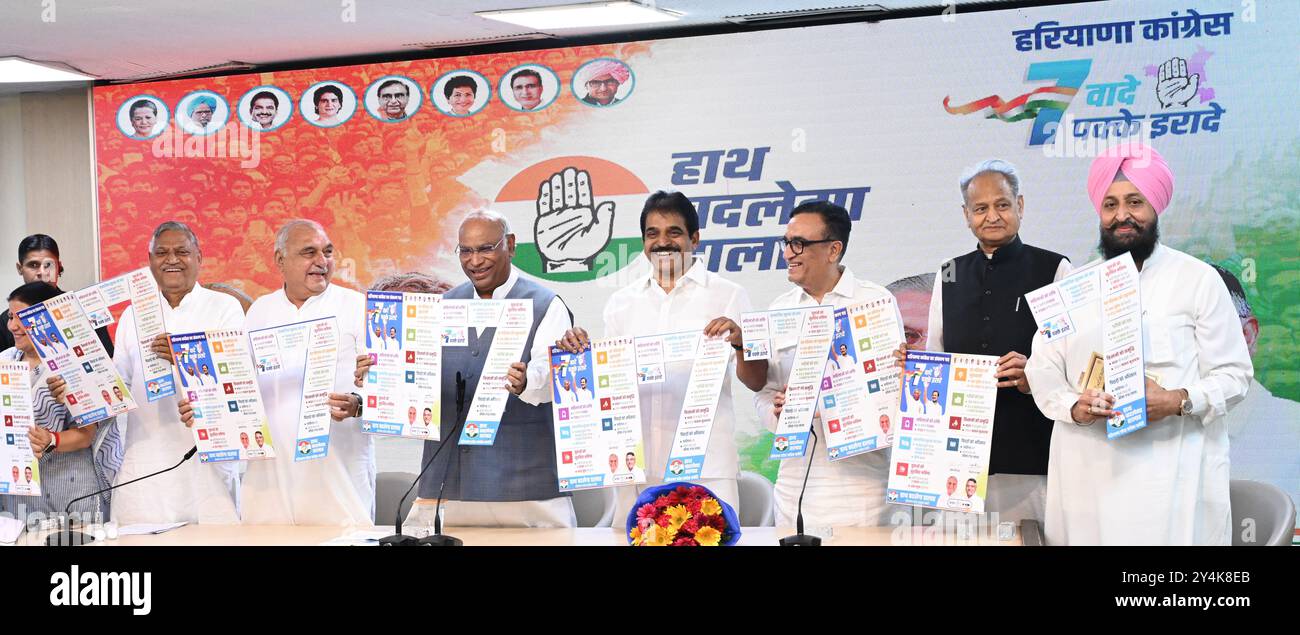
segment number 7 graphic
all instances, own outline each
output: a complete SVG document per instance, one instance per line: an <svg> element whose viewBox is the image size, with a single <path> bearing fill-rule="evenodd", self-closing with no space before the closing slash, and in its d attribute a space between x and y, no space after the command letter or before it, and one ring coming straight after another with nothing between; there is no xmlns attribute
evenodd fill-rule
<svg viewBox="0 0 1300 635"><path fill-rule="evenodd" d="M1036 115L1030 135L1029 146L1040 146L1053 141L1064 112L1090 72L1091 59L1082 59L1051 62L1042 62L1031 64L1028 69L1026 77L1027 81L1057 80L1055 93L1065 100L1049 99L1036 100L1032 99L1025 104L1025 111L1035 111Z"/></svg>

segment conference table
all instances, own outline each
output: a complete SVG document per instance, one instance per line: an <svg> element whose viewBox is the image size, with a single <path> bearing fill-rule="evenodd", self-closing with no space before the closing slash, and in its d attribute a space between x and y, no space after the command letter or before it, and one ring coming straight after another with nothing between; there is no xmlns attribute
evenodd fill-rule
<svg viewBox="0 0 1300 635"><path fill-rule="evenodd" d="M208 525L187 525L161 534L121 536L112 540L98 541L89 546L296 546L377 544L372 540L391 532L392 526L353 528L334 526ZM997 526L980 527L973 531L961 532L950 526L904 527L836 527L823 537L824 546L1034 546L1043 544L1038 522L1029 520L1020 522L1010 539L999 539ZM562 529L452 527L444 532L460 539L468 546L622 546L627 544L624 532L608 528L584 528ZM739 546L777 546L780 538L794 533L791 528L743 527ZM19 540L27 544L43 544L41 540Z"/></svg>

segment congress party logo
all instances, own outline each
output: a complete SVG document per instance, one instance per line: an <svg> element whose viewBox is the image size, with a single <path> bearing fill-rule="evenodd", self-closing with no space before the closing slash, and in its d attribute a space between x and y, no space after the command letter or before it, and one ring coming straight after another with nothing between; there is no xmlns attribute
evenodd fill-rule
<svg viewBox="0 0 1300 635"><path fill-rule="evenodd" d="M495 208L509 218L518 240L514 262L521 270L542 279L561 282L584 282L607 276L625 267L641 253L642 245L639 228L639 213L649 190L642 180L626 168L607 160L584 156L568 156L545 160L522 170L505 184L494 200Z"/></svg>

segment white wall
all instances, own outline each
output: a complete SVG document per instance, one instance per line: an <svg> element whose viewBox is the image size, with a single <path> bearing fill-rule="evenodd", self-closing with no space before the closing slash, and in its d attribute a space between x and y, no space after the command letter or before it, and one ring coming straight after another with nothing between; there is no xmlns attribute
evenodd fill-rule
<svg viewBox="0 0 1300 635"><path fill-rule="evenodd" d="M66 272L59 285L66 290L75 290L96 282L98 276L94 180L89 110L90 97L89 88L76 88L52 92L0 96L0 296L22 283L15 269L17 243L25 236L34 233L47 233L58 241Z"/></svg>
<svg viewBox="0 0 1300 635"><path fill-rule="evenodd" d="M11 254L20 239L27 235L26 198L24 180L23 141L21 107L21 99L18 95L0 96L0 290L10 290L22 283L11 263L16 253Z"/></svg>

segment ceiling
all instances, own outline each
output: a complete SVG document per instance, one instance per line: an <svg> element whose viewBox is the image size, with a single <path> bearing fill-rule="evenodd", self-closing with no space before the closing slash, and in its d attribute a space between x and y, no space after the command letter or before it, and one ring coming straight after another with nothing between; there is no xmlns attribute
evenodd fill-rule
<svg viewBox="0 0 1300 635"><path fill-rule="evenodd" d="M545 34L475 16L474 11L525 8L564 4L566 0L313 0L309 2L234 0L201 3L172 0L66 0L50 1L0 2L0 55L59 63L105 80L141 81L175 75L236 61L254 65L279 65L369 56L406 55L437 56L433 47L485 46L518 36L547 37L527 45L533 48L565 45L567 40L641 33L659 35L667 33L662 25L563 30ZM684 14L670 29L685 31L729 26L727 16L872 5L896 14L939 13L947 0L646 0L642 2ZM959 10L1001 5L1043 3L954 0ZM0 87L0 94L40 89L32 85Z"/></svg>

